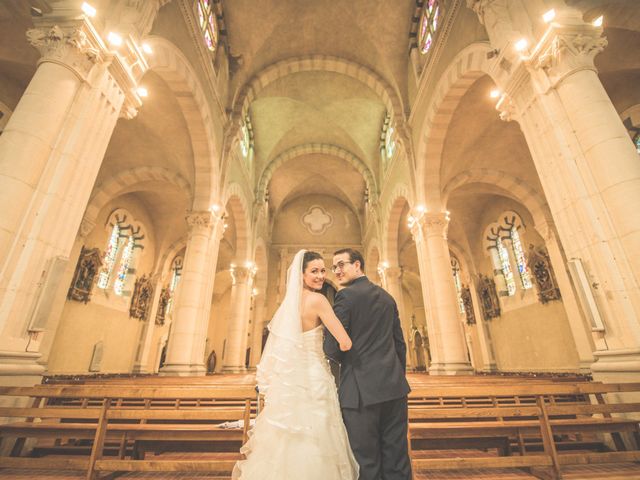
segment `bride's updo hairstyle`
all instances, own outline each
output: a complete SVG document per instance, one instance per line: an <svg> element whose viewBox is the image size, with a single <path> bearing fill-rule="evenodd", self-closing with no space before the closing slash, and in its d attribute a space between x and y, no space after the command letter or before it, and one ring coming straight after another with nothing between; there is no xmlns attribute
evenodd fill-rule
<svg viewBox="0 0 640 480"><path fill-rule="evenodd" d="M308 263L315 260L323 260L323 256L318 253L313 251L306 251L303 257L302 270L303 274L307 267Z"/></svg>

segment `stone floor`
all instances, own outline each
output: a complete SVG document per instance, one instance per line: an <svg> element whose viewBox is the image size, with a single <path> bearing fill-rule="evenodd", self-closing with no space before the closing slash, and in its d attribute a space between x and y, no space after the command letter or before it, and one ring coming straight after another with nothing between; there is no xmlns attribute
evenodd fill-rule
<svg viewBox="0 0 640 480"><path fill-rule="evenodd" d="M569 467L563 469L563 480L640 480L640 464L612 464L610 465L596 465ZM465 480L469 479L494 480L533 480L539 478L519 469L496 469L494 470L464 470L418 474L414 476L414 480ZM85 478L85 472L37 470L18 470L9 469L0 471L0 480L76 480ZM130 473L117 476L118 479L171 480L226 480L230 478L200 473ZM303 479L290 479L294 480L305 480Z"/></svg>

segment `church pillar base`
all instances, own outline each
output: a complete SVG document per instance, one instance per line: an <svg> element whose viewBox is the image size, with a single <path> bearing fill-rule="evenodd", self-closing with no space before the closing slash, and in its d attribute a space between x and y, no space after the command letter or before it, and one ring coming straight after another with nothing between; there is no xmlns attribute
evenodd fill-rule
<svg viewBox="0 0 640 480"><path fill-rule="evenodd" d="M41 358L41 353L31 352L0 351L0 386L32 386L36 384L40 384L46 368L36 362Z"/></svg>
<svg viewBox="0 0 640 480"><path fill-rule="evenodd" d="M498 368L496 363L495 362L491 362L489 363L484 365L479 371L483 373L494 373L498 372Z"/></svg>
<svg viewBox="0 0 640 480"><path fill-rule="evenodd" d="M206 376L206 368L201 364L196 365L176 364L172 364L164 366L160 370L158 375L165 376Z"/></svg>
<svg viewBox="0 0 640 480"><path fill-rule="evenodd" d="M137 364L135 364L132 369L132 373L135 374L146 374L150 373L147 365Z"/></svg>
<svg viewBox="0 0 640 480"><path fill-rule="evenodd" d="M249 371L246 367L242 366L223 366L221 372L221 373L226 374L243 374L248 372Z"/></svg>
<svg viewBox="0 0 640 480"><path fill-rule="evenodd" d="M429 368L429 375L470 375L474 374L473 368L467 363L443 363L441 364L432 364Z"/></svg>
<svg viewBox="0 0 640 480"><path fill-rule="evenodd" d="M636 382L640 376L640 349L620 349L616 350L598 351L594 352L594 356L597 360L591 366L591 370L594 380L609 383L615 382L619 383L628 382Z"/></svg>

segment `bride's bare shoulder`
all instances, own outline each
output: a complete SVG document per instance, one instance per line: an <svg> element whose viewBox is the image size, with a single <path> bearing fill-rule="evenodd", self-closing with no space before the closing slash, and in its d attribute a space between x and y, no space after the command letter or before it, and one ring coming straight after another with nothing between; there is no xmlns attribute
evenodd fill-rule
<svg viewBox="0 0 640 480"><path fill-rule="evenodd" d="M316 292L308 292L308 301L311 305L318 306L328 302L328 301L324 295L320 293Z"/></svg>

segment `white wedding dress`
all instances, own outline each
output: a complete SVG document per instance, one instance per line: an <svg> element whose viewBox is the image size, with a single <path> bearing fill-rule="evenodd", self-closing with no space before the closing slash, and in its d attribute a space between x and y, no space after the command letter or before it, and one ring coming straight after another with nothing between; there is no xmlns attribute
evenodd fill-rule
<svg viewBox="0 0 640 480"><path fill-rule="evenodd" d="M249 434L249 439L240 451L247 458L236 463L231 479L238 480L357 480L359 468L353 455L342 418L335 383L323 351L323 327L319 326L303 333L300 318L300 305L302 281L301 269L303 250L296 255L289 270L287 294L269 327L270 334L257 371L257 380L260 391L265 394L265 404Z"/></svg>

